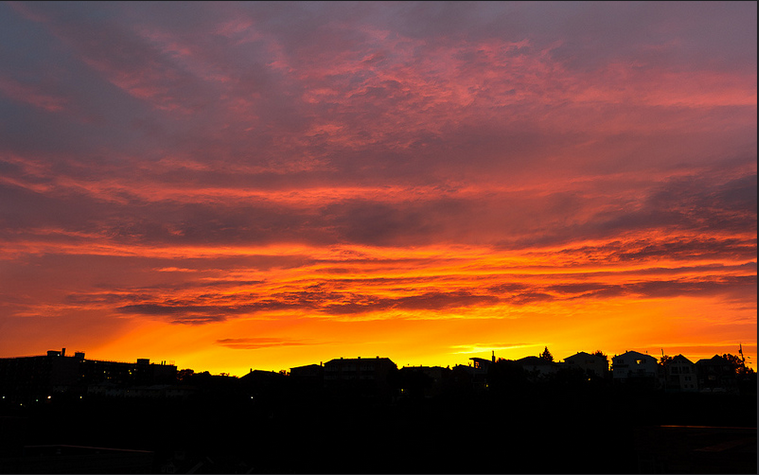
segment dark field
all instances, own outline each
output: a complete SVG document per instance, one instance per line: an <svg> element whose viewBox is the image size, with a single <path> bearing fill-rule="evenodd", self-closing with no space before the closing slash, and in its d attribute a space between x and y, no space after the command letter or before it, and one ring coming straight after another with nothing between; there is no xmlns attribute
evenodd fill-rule
<svg viewBox="0 0 759 475"><path fill-rule="evenodd" d="M40 472L117 473L152 472L247 473L756 473L756 397L752 395L708 394L669 394L609 386L580 391L559 391L550 387L536 387L523 391L451 392L431 398L398 398L361 394L333 394L306 388L271 391L253 396L241 391L211 392L184 400L95 398L50 400L22 407L4 403L0 425L0 471L6 473ZM133 450L115 451L76 448L81 446ZM670 425L703 427L660 427Z"/></svg>

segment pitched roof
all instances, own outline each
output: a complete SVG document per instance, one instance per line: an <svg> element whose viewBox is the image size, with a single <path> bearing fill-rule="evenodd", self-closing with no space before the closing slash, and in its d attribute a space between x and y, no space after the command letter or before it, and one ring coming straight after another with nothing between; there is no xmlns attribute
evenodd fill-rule
<svg viewBox="0 0 759 475"><path fill-rule="evenodd" d="M586 358L590 357L593 358L597 358L602 361L605 360L602 356L591 354L582 351L575 354L564 359L565 361L580 358Z"/></svg>
<svg viewBox="0 0 759 475"><path fill-rule="evenodd" d="M359 357L357 358L336 358L329 361L324 365L337 364L341 362L345 363L350 362L356 363L367 362L378 362L376 361L385 362L395 365L393 361L386 357L382 357L366 358Z"/></svg>
<svg viewBox="0 0 759 475"><path fill-rule="evenodd" d="M711 358L707 359L700 359L696 364L702 365L706 364L719 365L726 365L730 364L728 360L719 355L716 355Z"/></svg>
<svg viewBox="0 0 759 475"><path fill-rule="evenodd" d="M687 358L681 354L675 355L677 356L672 357L671 362L683 362L693 365L691 364L695 364Z"/></svg>
<svg viewBox="0 0 759 475"><path fill-rule="evenodd" d="M487 363L490 364L494 362L490 359L475 357L471 357L473 358L469 358L469 359L474 361Z"/></svg>
<svg viewBox="0 0 759 475"><path fill-rule="evenodd" d="M309 364L307 365L299 366L290 368L291 372L294 368L296 370L301 369L305 369L322 368L323 366L319 364Z"/></svg>
<svg viewBox="0 0 759 475"><path fill-rule="evenodd" d="M635 359L646 358L650 358L655 361L657 360L653 356L635 351L630 350L620 355L616 355L614 358L631 356L637 358Z"/></svg>

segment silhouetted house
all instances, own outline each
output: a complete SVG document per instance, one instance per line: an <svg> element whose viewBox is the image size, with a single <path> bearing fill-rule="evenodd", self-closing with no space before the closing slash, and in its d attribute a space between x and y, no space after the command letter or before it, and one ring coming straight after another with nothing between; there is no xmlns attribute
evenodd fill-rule
<svg viewBox="0 0 759 475"><path fill-rule="evenodd" d="M245 375L240 378L240 382L250 383L255 385L276 384L284 380L286 376L281 373L273 371L257 370L251 370Z"/></svg>
<svg viewBox="0 0 759 475"><path fill-rule="evenodd" d="M651 356L634 351L628 351L620 355L615 355L612 359L612 373L614 381L638 381L655 382L658 374L658 364L656 358Z"/></svg>
<svg viewBox="0 0 759 475"><path fill-rule="evenodd" d="M239 385L245 390L248 395L258 395L278 393L282 391L286 383L287 376L282 373L272 371L256 370L250 370L250 372L239 379Z"/></svg>
<svg viewBox="0 0 759 475"><path fill-rule="evenodd" d="M488 371L488 365L489 361L485 359L479 358L469 358L474 361L468 365L455 365L454 369L458 371L465 372L471 376L482 375L486 375Z"/></svg>
<svg viewBox="0 0 759 475"><path fill-rule="evenodd" d="M483 389L485 385L486 372L478 375L474 374L475 369L470 365L462 365L454 365L451 371L451 376L450 380L453 387L459 390Z"/></svg>
<svg viewBox="0 0 759 475"><path fill-rule="evenodd" d="M496 361L495 356L493 351L491 359L489 359L474 357L470 358L472 362L474 368L480 370L487 372L491 364L494 364Z"/></svg>
<svg viewBox="0 0 759 475"><path fill-rule="evenodd" d="M735 366L722 356L716 355L709 359L702 359L695 363L698 379L698 383L699 387L702 392L732 392L737 391L737 376Z"/></svg>
<svg viewBox="0 0 759 475"><path fill-rule="evenodd" d="M662 380L662 385L665 391L693 392L698 390L698 386L696 368L695 364L680 354L669 360L661 366Z"/></svg>
<svg viewBox="0 0 759 475"><path fill-rule="evenodd" d="M359 357L354 359L342 358L331 360L324 364L324 381L325 387L332 388L388 391L390 387L388 377L391 371L397 371L397 365L388 358L363 358Z"/></svg>
<svg viewBox="0 0 759 475"><path fill-rule="evenodd" d="M535 381L544 379L558 372L559 368L558 364L536 356L527 356L529 357L522 358L515 361L517 365L521 366L531 380Z"/></svg>
<svg viewBox="0 0 759 475"><path fill-rule="evenodd" d="M226 397L244 397L242 385L240 383L241 378L227 374L212 374L206 370L202 372L185 375L182 380L182 384L190 391L193 396L201 400L209 398Z"/></svg>
<svg viewBox="0 0 759 475"><path fill-rule="evenodd" d="M577 369L581 370L588 375L593 375L599 378L605 378L608 374L608 360L602 356L590 354L585 352L578 352L578 353L569 357L565 358L564 362L566 367L570 369Z"/></svg>
<svg viewBox="0 0 759 475"><path fill-rule="evenodd" d="M445 379L449 376L450 369L437 366L410 366L399 369L398 376L399 395L402 397L432 397L438 395L443 391Z"/></svg>
<svg viewBox="0 0 759 475"><path fill-rule="evenodd" d="M446 368L439 366L423 366L416 366L404 367L404 369L415 372L420 372L424 374L431 379L433 384L440 384L450 370Z"/></svg>
<svg viewBox="0 0 759 475"><path fill-rule="evenodd" d="M473 388L479 390L484 389L488 387L488 381L487 376L491 365L496 363L494 353L490 359L475 357L469 358L472 362L468 365L455 365L453 369L454 373L454 379L458 380L462 379L460 375L465 372L468 376Z"/></svg>
<svg viewBox="0 0 759 475"><path fill-rule="evenodd" d="M308 365L290 368L290 377L298 384L310 386L320 386L323 384L324 374L324 367L320 364L312 364Z"/></svg>
<svg viewBox="0 0 759 475"><path fill-rule="evenodd" d="M488 374L488 389L498 393L513 393L523 391L532 382L534 378L524 370L523 366L515 361L502 358L490 366Z"/></svg>

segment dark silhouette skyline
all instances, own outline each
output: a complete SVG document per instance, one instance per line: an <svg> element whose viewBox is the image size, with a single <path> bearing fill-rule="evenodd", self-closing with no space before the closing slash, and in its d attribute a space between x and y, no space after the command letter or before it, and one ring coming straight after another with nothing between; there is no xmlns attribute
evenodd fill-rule
<svg viewBox="0 0 759 475"><path fill-rule="evenodd" d="M514 360L474 357L468 365L398 367L387 357L337 358L280 372L252 370L242 377L184 369L143 359L130 363L87 360L81 352L71 356L54 349L43 356L0 359L0 415L0 473L181 473L724 473L754 473L756 469L756 374L745 370L728 355L691 363L683 357L663 358L665 365L654 375L624 367L624 378L597 365L603 354L578 353L564 364L552 362L547 354ZM699 384L710 382L709 391L691 391L679 384L685 367L694 369ZM631 351L632 361L646 359ZM76 381L68 385L65 375L73 376Z"/></svg>
<svg viewBox="0 0 759 475"><path fill-rule="evenodd" d="M693 362L682 355L668 356L663 353L659 360L647 354L631 351L610 358L600 350L593 353L579 352L557 363L546 346L539 356L528 356L514 360L498 358L493 350L490 359L475 357L469 358L469 363L450 366L405 366L399 371L418 372L438 383L443 379L443 374L466 373L476 385L488 386L488 378L492 379L491 369L501 363L516 366L531 382L546 382L571 373L572 377L623 384L645 384L652 389L681 392L740 392L739 381L747 381L753 373L739 347L739 355L725 354ZM141 397L149 395L180 396L190 392L189 388L179 389L173 386L183 383L196 374L194 368L178 370L176 365L162 361L158 365L147 358L138 358L134 363L86 359L84 351L67 356L65 348L60 350L50 350L44 355L0 359L0 393L2 397L21 400L52 398L53 394L88 396L99 394ZM362 382L389 388L389 381L400 369L390 358L377 356L373 358L338 358L278 372L251 369L247 375L230 379L250 380L259 375L277 375L325 386L337 386ZM197 373L211 375L200 367ZM229 378L229 373L220 373L219 377Z"/></svg>

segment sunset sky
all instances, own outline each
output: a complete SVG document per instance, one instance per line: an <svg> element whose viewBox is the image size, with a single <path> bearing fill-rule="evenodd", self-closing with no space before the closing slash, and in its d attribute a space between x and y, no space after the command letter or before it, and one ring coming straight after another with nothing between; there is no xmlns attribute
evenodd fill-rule
<svg viewBox="0 0 759 475"><path fill-rule="evenodd" d="M84 351L89 359L173 361L178 367L243 375L250 369L278 370L343 357L388 357L400 366L466 364L470 357L520 358L540 353L547 346L558 361L579 351L680 353L694 361L743 348L756 369L757 313L757 2L668 3L81 3L0 3L0 357L44 354L49 349Z"/></svg>

